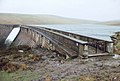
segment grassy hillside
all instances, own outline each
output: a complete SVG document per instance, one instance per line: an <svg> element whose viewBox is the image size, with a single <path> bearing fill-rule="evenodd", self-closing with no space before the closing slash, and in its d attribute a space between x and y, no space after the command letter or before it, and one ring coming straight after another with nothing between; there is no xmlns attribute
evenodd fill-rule
<svg viewBox="0 0 120 81"><path fill-rule="evenodd" d="M12 14L4 13L0 13L0 24L81 24L82 22L82 24L86 23L90 24L88 23L98 23L94 21L84 20L77 19L67 18L62 17L51 15L32 15L28 14L30 15L24 14Z"/></svg>

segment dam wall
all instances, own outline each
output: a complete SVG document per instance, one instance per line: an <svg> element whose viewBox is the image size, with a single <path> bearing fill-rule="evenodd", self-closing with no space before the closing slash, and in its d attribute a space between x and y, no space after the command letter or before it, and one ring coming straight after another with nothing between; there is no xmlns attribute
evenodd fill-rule
<svg viewBox="0 0 120 81"><path fill-rule="evenodd" d="M34 40L33 36L35 32L30 31L31 33L28 32L28 29L24 28L21 28L20 31L19 35L17 36L15 40L12 44L12 46L25 45L27 45L31 47L35 47L36 45L35 38ZM31 34L32 34L32 35L31 36Z"/></svg>
<svg viewBox="0 0 120 81"><path fill-rule="evenodd" d="M45 48L49 50L53 50L58 52L62 55L63 55L67 58L72 57L72 58L80 56L84 57L88 57L102 55L109 55L113 53L113 42L112 42L90 38L84 36L84 37L79 36L70 33L66 33L70 35L68 35L61 33L48 29L47 29L43 27L39 27L39 28L34 26L20 25L0 25L1 30L0 31L0 41L1 47L6 45L4 45L6 39L13 29L14 28L19 27L20 29L19 33L17 35L12 42L10 46L13 46L26 45L32 48L38 47ZM91 51L95 51L96 52L91 52ZM101 46L103 46L103 50L102 48ZM72 36L74 35L74 37ZM86 41L87 40L89 41Z"/></svg>
<svg viewBox="0 0 120 81"><path fill-rule="evenodd" d="M14 26L12 25L0 25L0 47L4 47L5 45L4 46L5 41L9 34L12 30Z"/></svg>

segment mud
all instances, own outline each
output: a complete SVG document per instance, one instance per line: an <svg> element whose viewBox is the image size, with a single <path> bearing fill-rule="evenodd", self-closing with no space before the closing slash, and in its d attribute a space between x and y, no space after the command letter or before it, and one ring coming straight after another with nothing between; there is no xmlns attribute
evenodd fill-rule
<svg viewBox="0 0 120 81"><path fill-rule="evenodd" d="M8 49L2 49L0 52L0 70L3 71L7 72L10 74L14 74L16 75L12 75L12 81L120 81L120 58L114 58L111 56L98 57L94 57L86 59L82 59L79 57L74 59L68 58L70 59L66 59L58 53L54 51L47 50L43 48L38 47L33 49L33 48L31 49L30 47L26 46L19 46L15 47L12 47ZM22 76L21 78L17 78L18 76ZM32 72L32 76L30 76L31 74ZM33 78L30 78L31 77Z"/></svg>

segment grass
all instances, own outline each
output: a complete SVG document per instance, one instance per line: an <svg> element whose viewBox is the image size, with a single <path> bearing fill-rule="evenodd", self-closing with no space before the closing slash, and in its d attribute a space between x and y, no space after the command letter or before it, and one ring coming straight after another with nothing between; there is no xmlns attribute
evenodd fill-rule
<svg viewBox="0 0 120 81"><path fill-rule="evenodd" d="M12 81L12 78L9 73L2 71L0 73L0 81Z"/></svg>
<svg viewBox="0 0 120 81"><path fill-rule="evenodd" d="M39 79L40 76L42 76L39 72L35 71L33 71L33 72L29 70L30 71L22 71L21 70L11 73L4 72L0 72L0 81L29 81L37 79Z"/></svg>
<svg viewBox="0 0 120 81"><path fill-rule="evenodd" d="M28 81L41 79L39 78L44 75L43 74L43 72L41 75L41 73L37 71L32 71L34 72L30 71L19 71L12 73L8 73L3 71L1 72L0 73L0 81ZM119 81L120 77L120 73L113 73L105 72L101 72L101 73L90 75L86 75L78 76L70 78L64 78L60 80L57 81L110 81L114 79L117 79L114 81ZM52 81L52 77L50 76L46 76L45 79L45 81Z"/></svg>

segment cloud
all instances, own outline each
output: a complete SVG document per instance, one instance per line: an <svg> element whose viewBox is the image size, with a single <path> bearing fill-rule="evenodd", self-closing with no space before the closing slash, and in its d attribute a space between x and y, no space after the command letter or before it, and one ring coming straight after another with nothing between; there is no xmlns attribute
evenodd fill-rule
<svg viewBox="0 0 120 81"><path fill-rule="evenodd" d="M58 15L67 17L80 18L84 19L99 20L111 20L120 19L120 15L119 17L120 11L120 4L119 6L120 0L3 0L1 1L0 2L0 12L9 12L20 13L43 14L47 14Z"/></svg>

